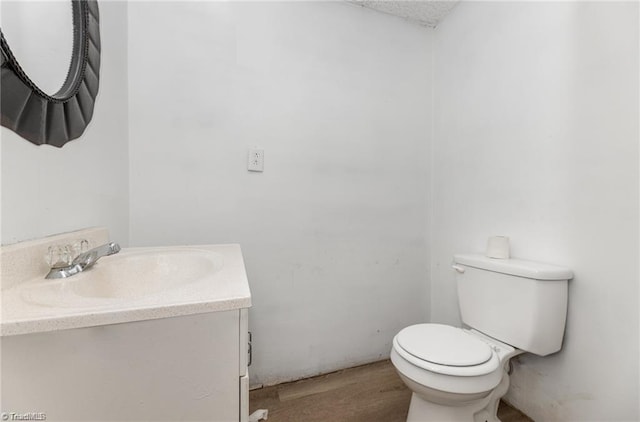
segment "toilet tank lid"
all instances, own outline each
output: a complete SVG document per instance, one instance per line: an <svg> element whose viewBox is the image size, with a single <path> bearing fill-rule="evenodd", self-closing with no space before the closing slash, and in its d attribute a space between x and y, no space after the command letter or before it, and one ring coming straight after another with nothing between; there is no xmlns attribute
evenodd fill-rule
<svg viewBox="0 0 640 422"><path fill-rule="evenodd" d="M454 263L480 269L533 279L542 280L569 280L573 278L573 272L569 269L560 266L518 259L499 259L489 258L483 255L477 254L456 254L454 257Z"/></svg>

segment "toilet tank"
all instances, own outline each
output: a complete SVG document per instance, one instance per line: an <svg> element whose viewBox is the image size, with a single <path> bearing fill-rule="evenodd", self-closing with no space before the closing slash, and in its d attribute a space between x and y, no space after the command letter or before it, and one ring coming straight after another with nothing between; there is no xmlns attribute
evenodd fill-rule
<svg viewBox="0 0 640 422"><path fill-rule="evenodd" d="M566 320L568 297L568 282L573 276L572 271L558 266L516 259L494 259L479 255L455 255L454 260L460 310L463 323L502 342L531 353L543 356L559 351L562 344Z"/></svg>

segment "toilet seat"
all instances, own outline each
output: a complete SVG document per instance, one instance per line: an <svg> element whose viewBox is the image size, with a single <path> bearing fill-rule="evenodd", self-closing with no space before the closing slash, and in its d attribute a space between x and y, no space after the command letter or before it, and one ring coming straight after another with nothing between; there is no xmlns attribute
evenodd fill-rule
<svg viewBox="0 0 640 422"><path fill-rule="evenodd" d="M405 328L398 333L398 344L406 351L419 359L440 365L462 367L481 365L489 360L492 356L492 351L488 344L480 340L468 332L451 326L439 324L417 324Z"/></svg>
<svg viewBox="0 0 640 422"><path fill-rule="evenodd" d="M404 359L416 367L439 374L446 375L469 377L487 375L497 370L500 365L500 358L491 346L467 330L439 324L417 324L404 329L393 338L393 349Z"/></svg>

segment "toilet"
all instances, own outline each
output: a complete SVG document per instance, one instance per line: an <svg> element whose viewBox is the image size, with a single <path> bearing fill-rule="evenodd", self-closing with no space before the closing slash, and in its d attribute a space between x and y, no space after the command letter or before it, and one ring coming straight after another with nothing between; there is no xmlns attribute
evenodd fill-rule
<svg viewBox="0 0 640 422"><path fill-rule="evenodd" d="M573 276L572 271L558 266L517 259L495 259L479 255L455 255L452 267L455 272L461 318L465 328L433 323L417 324L404 328L394 337L391 353L391 360L402 380L413 391L407 422L448 421L499 422L497 411L500 398L506 394L509 386L509 360L515 356L528 352L542 357L561 350L567 312L568 282Z"/></svg>

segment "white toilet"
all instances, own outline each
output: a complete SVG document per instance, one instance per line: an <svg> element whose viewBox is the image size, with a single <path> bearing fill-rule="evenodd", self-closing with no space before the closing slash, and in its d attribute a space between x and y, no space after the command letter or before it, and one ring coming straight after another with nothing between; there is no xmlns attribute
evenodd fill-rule
<svg viewBox="0 0 640 422"><path fill-rule="evenodd" d="M394 337L391 358L401 378L413 392L407 422L453 421L498 422L497 409L500 398L506 394L509 386L508 361L516 355L527 352L542 356L560 351L564 332L567 308L568 282L573 276L571 271L562 267L515 259L494 259L479 255L455 255L453 267L457 275L458 297L462 321L469 329L437 324L416 324L403 329Z"/></svg>

